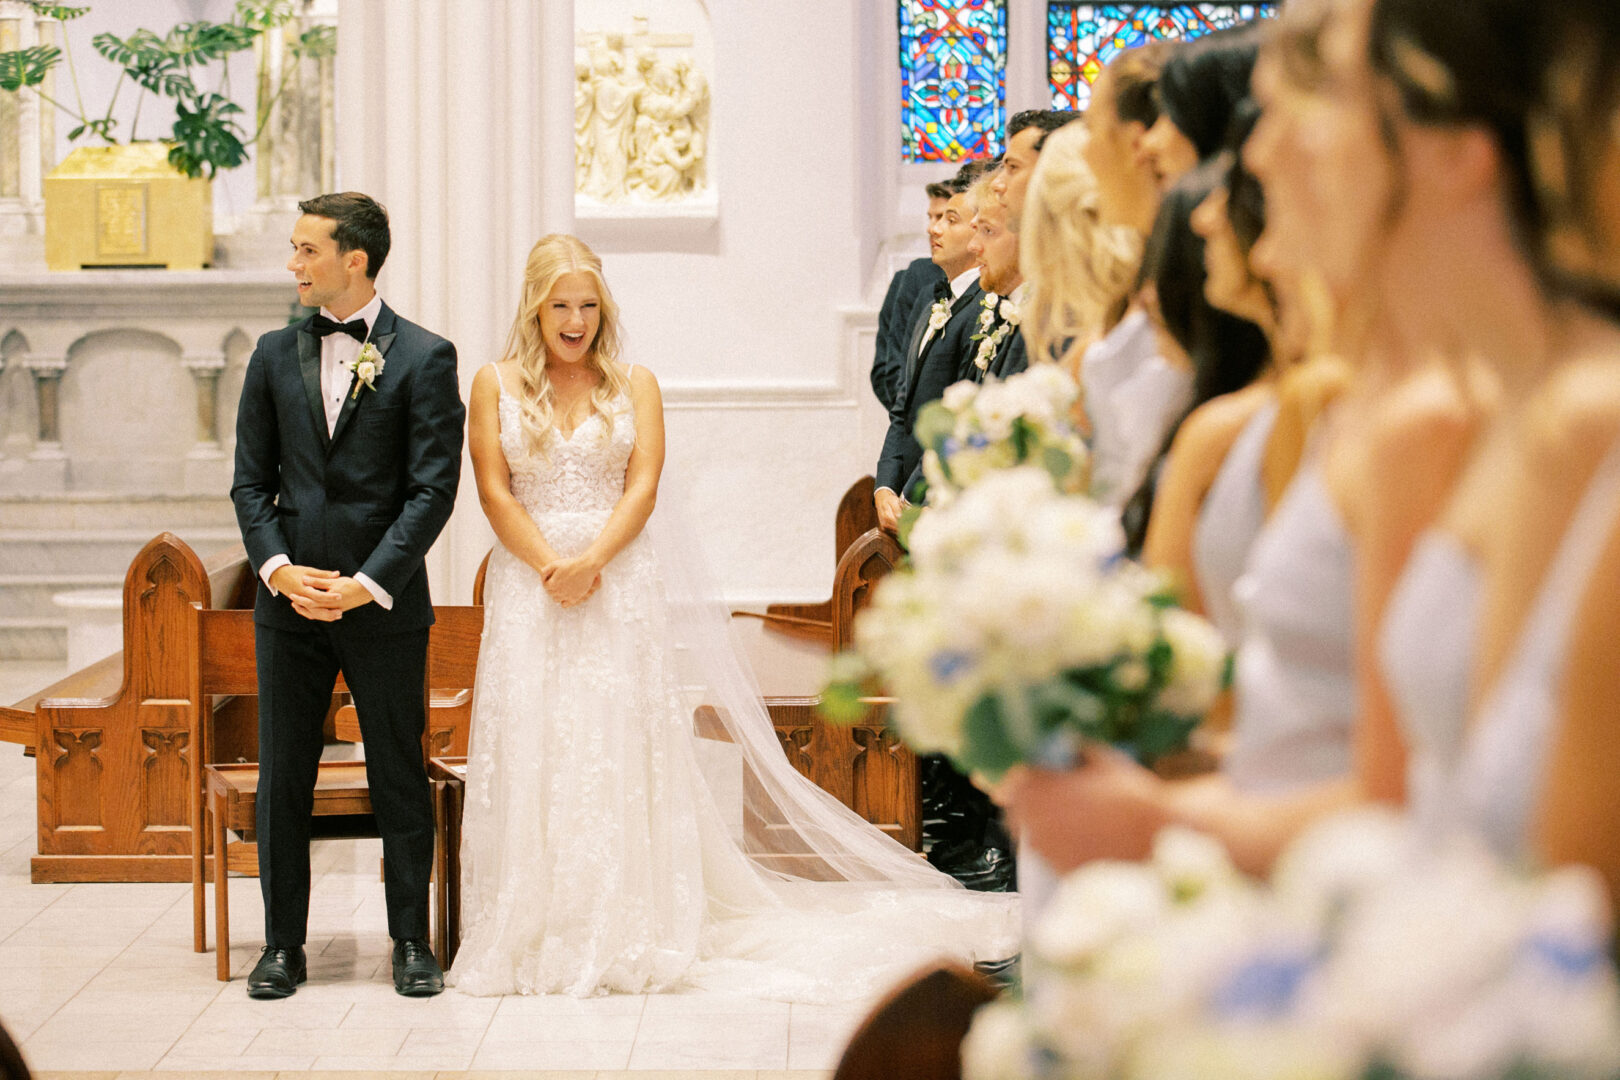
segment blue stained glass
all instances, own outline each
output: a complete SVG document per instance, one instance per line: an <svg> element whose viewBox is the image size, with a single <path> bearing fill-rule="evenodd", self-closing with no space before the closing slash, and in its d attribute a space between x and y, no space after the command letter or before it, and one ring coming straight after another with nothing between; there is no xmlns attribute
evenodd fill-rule
<svg viewBox="0 0 1620 1080"><path fill-rule="evenodd" d="M995 156L1001 152L1005 113L1005 82L1007 43L1007 0L901 0L899 6L903 152L905 160L954 162Z"/></svg>
<svg viewBox="0 0 1620 1080"><path fill-rule="evenodd" d="M1190 40L1213 31L1276 15L1276 3L1264 3L1105 4L1052 0L1047 5L1048 79L1053 109L1083 110L1090 101L1091 86L1100 72L1118 53L1153 40Z"/></svg>

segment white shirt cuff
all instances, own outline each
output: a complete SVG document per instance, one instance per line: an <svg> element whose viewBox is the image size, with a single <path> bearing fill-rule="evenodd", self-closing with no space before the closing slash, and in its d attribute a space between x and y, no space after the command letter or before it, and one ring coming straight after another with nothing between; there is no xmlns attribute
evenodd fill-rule
<svg viewBox="0 0 1620 1080"><path fill-rule="evenodd" d="M391 610L393 603L391 595L379 585L362 572L357 572L354 576L355 581L362 585L372 596L378 605L385 610Z"/></svg>
<svg viewBox="0 0 1620 1080"><path fill-rule="evenodd" d="M879 491L886 491L897 496L903 504L910 505L908 501L902 496L901 496L890 487L885 486L876 488L874 494Z"/></svg>
<svg viewBox="0 0 1620 1080"><path fill-rule="evenodd" d="M283 566L290 565L290 559L285 553L274 555L265 561L261 568L259 575L265 585L273 596L280 596L279 592L271 585L271 578L275 571Z"/></svg>

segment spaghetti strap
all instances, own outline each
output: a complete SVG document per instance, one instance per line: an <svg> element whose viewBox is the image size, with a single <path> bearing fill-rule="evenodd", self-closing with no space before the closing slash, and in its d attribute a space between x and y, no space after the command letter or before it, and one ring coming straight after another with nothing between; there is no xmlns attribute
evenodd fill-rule
<svg viewBox="0 0 1620 1080"><path fill-rule="evenodd" d="M504 381L501 376L499 369L499 361L491 365L494 371L500 391L505 394Z"/></svg>
<svg viewBox="0 0 1620 1080"><path fill-rule="evenodd" d="M633 374L636 364L633 362L628 365L626 372L626 378Z"/></svg>

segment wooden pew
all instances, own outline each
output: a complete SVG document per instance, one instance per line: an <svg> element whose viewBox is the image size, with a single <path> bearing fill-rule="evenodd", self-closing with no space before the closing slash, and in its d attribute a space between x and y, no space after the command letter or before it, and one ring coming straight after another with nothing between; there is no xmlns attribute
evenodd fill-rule
<svg viewBox="0 0 1620 1080"><path fill-rule="evenodd" d="M132 562L123 585L123 650L0 712L0 736L35 753L38 806L38 855L32 859L31 877L34 882L189 881L192 839L190 790L196 774L187 722L188 659L183 648L186 612L192 602L218 608L250 604L256 584L240 547L211 558L206 564L178 537L165 532L148 543ZM220 754L256 753L256 709L250 700L219 702L215 718Z"/></svg>
<svg viewBox="0 0 1620 1080"><path fill-rule="evenodd" d="M733 617L757 618L763 620L768 628L789 637L819 642L832 648L836 591L834 596L825 601L806 604L776 603L769 604L765 613L734 611ZM864 475L845 492L835 513L835 544L834 559L836 564L861 536L878 527L874 498L874 477Z"/></svg>

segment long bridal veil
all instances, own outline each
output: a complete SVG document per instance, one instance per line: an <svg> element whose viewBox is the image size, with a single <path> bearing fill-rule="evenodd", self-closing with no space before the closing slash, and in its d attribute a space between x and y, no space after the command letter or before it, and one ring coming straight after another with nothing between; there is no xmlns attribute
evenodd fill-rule
<svg viewBox="0 0 1620 1080"><path fill-rule="evenodd" d="M679 507L686 501L666 483L648 530L662 567L669 632L688 705L708 705L693 732L704 781L746 866L746 882L705 854L705 872L712 922L695 981L803 1000L858 996L941 954L964 960L999 960L1018 951L1017 896L969 891L800 774L785 756L717 584ZM768 985L715 958L745 955L756 959ZM819 917L831 920L823 928L806 923ZM786 969L804 978L783 982Z"/></svg>

